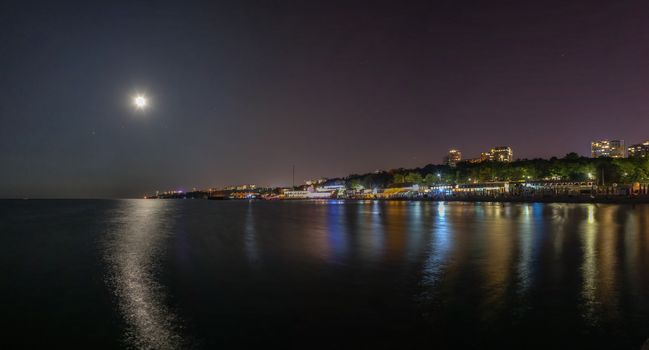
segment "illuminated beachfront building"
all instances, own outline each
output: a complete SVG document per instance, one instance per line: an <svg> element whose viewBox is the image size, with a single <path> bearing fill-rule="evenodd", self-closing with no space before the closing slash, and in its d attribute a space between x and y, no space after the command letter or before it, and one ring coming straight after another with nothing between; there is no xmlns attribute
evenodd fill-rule
<svg viewBox="0 0 649 350"><path fill-rule="evenodd" d="M446 164L452 167L454 167L462 160L461 153L459 150L455 149L451 149L448 153L444 160Z"/></svg>
<svg viewBox="0 0 649 350"><path fill-rule="evenodd" d="M376 194L376 198L388 199L407 198L416 198L421 194L420 190L422 190L418 184L414 183L397 183L389 186Z"/></svg>
<svg viewBox="0 0 649 350"><path fill-rule="evenodd" d="M252 190L245 190L243 191L234 191L230 193L228 197L231 199L255 199L260 197L260 193Z"/></svg>
<svg viewBox="0 0 649 350"><path fill-rule="evenodd" d="M545 195L549 194L556 195L570 195L591 194L595 188L595 184L592 180L580 181L543 180L534 180L532 181L527 181L523 183L517 183L513 184L514 188L513 192L516 194L527 195Z"/></svg>
<svg viewBox="0 0 649 350"><path fill-rule="evenodd" d="M488 196L495 195L500 195L504 194L509 193L509 182L500 181L502 182L493 182L475 183L461 184L455 185L452 191L453 194L461 196L472 195L484 195Z"/></svg>
<svg viewBox="0 0 649 350"><path fill-rule="evenodd" d="M282 194L284 199L326 199L335 198L336 192L334 191L319 189L317 190L310 186L307 190L296 190L290 189L284 190Z"/></svg>
<svg viewBox="0 0 649 350"><path fill-rule="evenodd" d="M631 145L628 149L628 157L631 158L647 158L649 155L649 141L646 141L641 144L639 144Z"/></svg>
<svg viewBox="0 0 649 350"><path fill-rule="evenodd" d="M328 180L325 182L321 183L321 188L325 190L334 190L336 191L345 190L346 186L346 182L343 180Z"/></svg>
<svg viewBox="0 0 649 350"><path fill-rule="evenodd" d="M613 158L624 158L626 154L623 140L600 140L596 141L591 141L591 158L604 158L608 157Z"/></svg>

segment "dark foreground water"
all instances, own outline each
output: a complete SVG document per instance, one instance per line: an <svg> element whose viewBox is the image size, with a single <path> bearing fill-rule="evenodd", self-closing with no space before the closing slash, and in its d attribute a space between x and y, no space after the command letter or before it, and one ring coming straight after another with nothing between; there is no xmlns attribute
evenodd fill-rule
<svg viewBox="0 0 649 350"><path fill-rule="evenodd" d="M244 348L281 345L285 348L435 348L638 349L649 335L649 206L570 204L519 204L400 202L226 202L195 200L30 200L26 201L0 201L1 348L31 347L136 348Z"/></svg>

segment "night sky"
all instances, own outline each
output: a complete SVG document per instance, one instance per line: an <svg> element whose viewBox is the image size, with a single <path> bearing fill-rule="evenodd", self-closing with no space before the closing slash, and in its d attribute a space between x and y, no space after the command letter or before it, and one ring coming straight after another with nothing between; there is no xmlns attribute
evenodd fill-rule
<svg viewBox="0 0 649 350"><path fill-rule="evenodd" d="M156 190L198 188L233 184L290 185L292 164L296 165L296 180L438 163L450 147L458 147L465 157L473 157L495 145L512 145L515 158L562 156L572 151L588 156L590 140L600 138L624 139L629 144L649 139L649 1L306 1L104 1L1 1L0 7L0 197L138 197ZM131 103L137 92L148 95L150 107L138 112Z"/></svg>

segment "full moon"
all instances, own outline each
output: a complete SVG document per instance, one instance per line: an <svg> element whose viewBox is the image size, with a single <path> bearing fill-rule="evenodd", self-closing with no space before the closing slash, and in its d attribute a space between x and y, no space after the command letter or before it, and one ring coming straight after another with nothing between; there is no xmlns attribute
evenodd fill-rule
<svg viewBox="0 0 649 350"><path fill-rule="evenodd" d="M147 105L147 99L143 96L139 95L134 98L134 103L137 109L144 109Z"/></svg>

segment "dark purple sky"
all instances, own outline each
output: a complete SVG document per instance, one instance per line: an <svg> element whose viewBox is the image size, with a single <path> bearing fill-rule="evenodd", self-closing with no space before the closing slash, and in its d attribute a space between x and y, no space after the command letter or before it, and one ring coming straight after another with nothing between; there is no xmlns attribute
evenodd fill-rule
<svg viewBox="0 0 649 350"><path fill-rule="evenodd" d="M632 144L649 138L649 2L645 1L316 1L106 1L102 6L91 1L4 1L0 7L0 197L135 197L158 190L249 183L283 185L291 183L291 165L296 164L296 180L438 163L450 147L458 147L467 158L496 145L512 145L515 158L562 156L572 150L587 156L592 138L621 138ZM137 91L146 92L152 105L145 113L135 113L129 100Z"/></svg>

